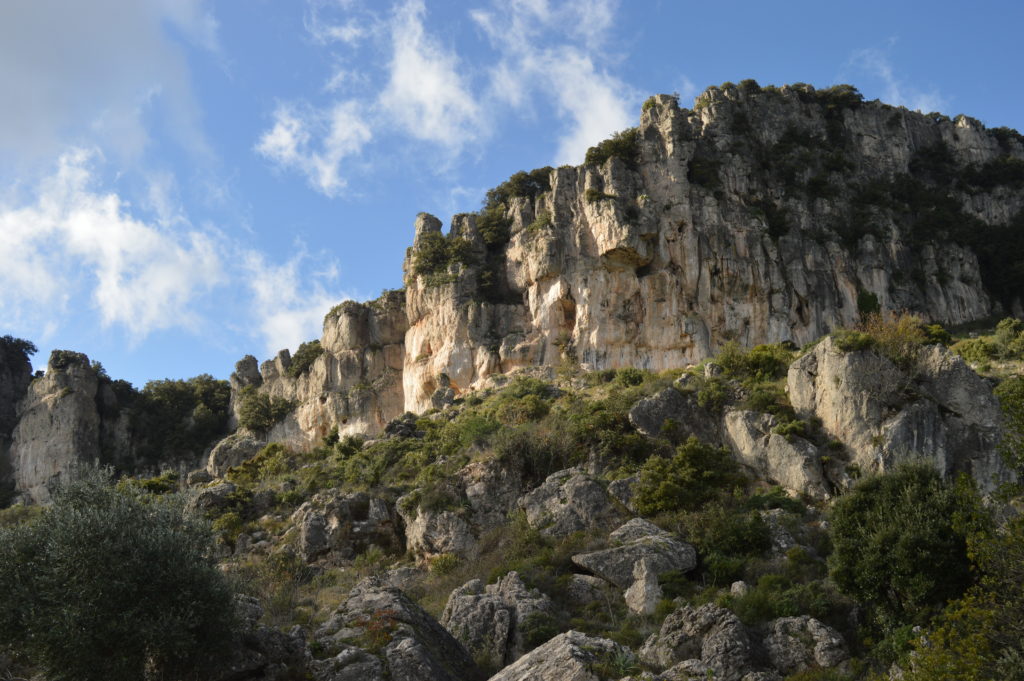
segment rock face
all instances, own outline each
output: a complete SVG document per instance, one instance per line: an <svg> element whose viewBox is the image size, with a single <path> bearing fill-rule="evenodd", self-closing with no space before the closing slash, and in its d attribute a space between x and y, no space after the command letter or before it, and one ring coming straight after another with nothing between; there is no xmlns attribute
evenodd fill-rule
<svg viewBox="0 0 1024 681"><path fill-rule="evenodd" d="M490 681L602 681L602 677L597 674L594 669L596 663L613 659L617 656L626 656L631 655L627 649L607 639L591 637L577 631L569 631L557 636L491 677Z"/></svg>
<svg viewBox="0 0 1024 681"><path fill-rule="evenodd" d="M367 681L389 679L393 681L460 681L478 676L479 672L476 665L463 646L448 633L440 624L397 589L385 587L371 578L362 582L353 589L349 597L314 635L314 640L331 656L326 659L313 663L315 679L357 679Z"/></svg>
<svg viewBox="0 0 1024 681"><path fill-rule="evenodd" d="M1 506L14 491L14 483L9 453L14 429L18 421L17 408L19 403L25 395L29 384L32 379L32 369L27 352L18 346L13 339L3 338L0 341L0 504Z"/></svg>
<svg viewBox="0 0 1024 681"><path fill-rule="evenodd" d="M289 375L290 357L285 352L256 370L255 359L242 360L232 381L236 396L245 386L299 402L296 412L271 436L308 446L337 426L341 433L375 434L402 412L442 408L495 376L519 369L575 363L589 370L631 366L655 370L678 367L712 356L728 338L745 345L788 340L802 346L838 326L857 323L864 301L876 301L882 310L910 310L929 320L956 324L988 316L994 309L974 253L954 243L930 243L907 212L864 197L893 190L900 178L929 182L928 149L945 149L953 171L967 173L1001 157L1024 158L1024 149L1017 140L998 137L971 118L943 119L799 86L766 89L742 87L709 88L688 111L667 95L652 97L644 108L632 150L588 165L535 173L528 189L510 183L485 215L456 215L446 236L438 218L420 213L404 267L406 288L366 304L344 303L325 319L322 355L297 377ZM964 215L988 225L1004 225L1024 208L1024 196L997 185L954 194ZM637 427L652 434L667 417L696 428L685 416L693 407L666 393L634 414Z"/></svg>
<svg viewBox="0 0 1024 681"><path fill-rule="evenodd" d="M388 553L400 552L405 546L399 518L393 504L362 492L342 494L337 490L318 493L311 501L302 505L293 516L300 530L299 541L299 553L307 563L325 556L333 561L347 561L364 552L372 546L376 546Z"/></svg>
<svg viewBox="0 0 1024 681"><path fill-rule="evenodd" d="M764 647L773 665L781 674L789 675L811 667L829 668L837 665L849 657L845 643L840 635L830 627L809 616L778 618L769 623L768 632L764 640Z"/></svg>
<svg viewBox="0 0 1024 681"><path fill-rule="evenodd" d="M266 442L252 434L245 431L240 431L226 437L214 446L209 455L206 469L209 474L215 477L222 477L232 467L236 466L253 457L265 446Z"/></svg>
<svg viewBox="0 0 1024 681"><path fill-rule="evenodd" d="M554 607L550 598L536 590L528 590L514 570L501 578L495 584L484 586L481 580L475 579L454 590L450 596L440 622L477 659L486 659L494 669L500 668L520 658L528 648L523 629L531 618L553 617Z"/></svg>
<svg viewBox="0 0 1024 681"><path fill-rule="evenodd" d="M972 371L959 356L936 344L922 349L912 369L903 369L873 350L842 352L831 337L824 340L790 366L787 385L792 404L800 416L820 418L824 430L844 446L849 462L863 473L883 471L909 458L928 458L944 476L967 471L984 491L1013 478L997 451L1001 419L999 405L987 382Z"/></svg>
<svg viewBox="0 0 1024 681"><path fill-rule="evenodd" d="M691 393L684 394L674 388L667 388L657 394L639 401L629 412L630 423L641 433L649 437L658 437L663 435L663 430L670 422L674 427L674 436L683 441L691 435L706 443L716 443L720 438L716 420L709 412L698 405L695 395Z"/></svg>
<svg viewBox="0 0 1024 681"><path fill-rule="evenodd" d="M18 422L13 432L10 454L15 491L26 501L40 503L49 501L49 486L79 465L110 464L124 464L131 459L131 440L128 417L119 411L116 397L107 382L103 382L84 354L65 351L53 351L45 375L33 381L17 408Z"/></svg>
<svg viewBox="0 0 1024 681"><path fill-rule="evenodd" d="M268 440L285 442L302 449L318 443L336 427L340 434L379 434L388 422L403 413L402 369L404 361L404 339L407 327L404 296L401 291L387 291L378 299L364 303L347 301L335 307L325 318L320 345L323 351L305 370L296 375L289 371L293 360L286 349L256 369L256 360L250 356L240 361L231 377L232 401L237 416L242 391L247 388L275 397L295 401L298 405L292 416L268 434Z"/></svg>
<svg viewBox="0 0 1024 681"><path fill-rule="evenodd" d="M821 455L814 444L798 436L785 436L772 431L778 422L772 415L742 410L729 410L724 417L725 439L738 461L754 473L754 477L778 484L786 489L818 499L830 498L832 485L827 481L821 462Z"/></svg>

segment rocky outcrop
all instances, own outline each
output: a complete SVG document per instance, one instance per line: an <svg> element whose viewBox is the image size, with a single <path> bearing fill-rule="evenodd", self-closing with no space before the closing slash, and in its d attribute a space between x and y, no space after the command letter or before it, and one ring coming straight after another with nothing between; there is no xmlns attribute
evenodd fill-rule
<svg viewBox="0 0 1024 681"><path fill-rule="evenodd" d="M489 681L604 681L595 668L603 663L611 669L615 659L624 657L628 658L632 656L628 649L607 639L588 636L578 631L569 631L557 636L491 677Z"/></svg>
<svg viewBox="0 0 1024 681"><path fill-rule="evenodd" d="M666 388L655 395L639 400L629 411L629 422L641 433L649 437L658 437L670 435L678 440L685 440L691 435L706 443L713 444L720 440L720 436L717 419L705 409L698 405L696 396L692 392L684 393L674 388Z"/></svg>
<svg viewBox="0 0 1024 681"><path fill-rule="evenodd" d="M846 645L841 636L832 628L809 616L778 618L767 625L768 631L764 639L764 647L773 667L783 675L789 675L813 667L828 668L836 666L850 657Z"/></svg>
<svg viewBox="0 0 1024 681"><path fill-rule="evenodd" d="M831 495L831 484L826 478L818 448L806 439L793 435L783 435L773 432L779 421L772 415L742 410L729 410L723 418L726 441L737 460L752 473L755 478L777 484L790 491L817 499L828 499Z"/></svg>
<svg viewBox="0 0 1024 681"><path fill-rule="evenodd" d="M231 378L232 402L237 416L245 390L254 390L276 398L294 401L297 405L293 414L268 434L268 440L285 442L299 448L308 448L336 429L339 434L377 435L387 423L405 412L401 373L404 361L404 341L407 325L403 291L387 291L380 298L364 303L347 301L335 307L324 319L323 334L319 342L322 352L302 371L292 368L292 356L286 349L256 369L256 360L249 355L239 362Z"/></svg>
<svg viewBox="0 0 1024 681"><path fill-rule="evenodd" d="M538 618L553 619L554 606L550 598L536 590L528 590L514 570L501 578L494 584L484 586L481 580L475 579L454 590L450 596L440 622L477 660L486 659L492 668L498 669L514 661L526 653L528 646L524 630L530 621Z"/></svg>
<svg viewBox="0 0 1024 681"><path fill-rule="evenodd" d="M343 494L337 489L316 494L312 500L303 504L293 515L293 520L299 529L299 553L307 563L325 557L331 562L351 560L371 547L375 546L390 554L403 552L405 546L399 518L393 504L381 498L372 496L362 492Z"/></svg>
<svg viewBox="0 0 1024 681"><path fill-rule="evenodd" d="M793 405L801 417L820 419L823 430L845 448L847 462L863 473L881 472L909 459L928 459L944 476L962 472L969 473L986 492L1013 477L996 449L1001 436L999 406L990 385L968 367L961 358L940 345L925 346L910 367L901 368L875 350L841 351L833 338L826 338L790 366L786 385Z"/></svg>
<svg viewBox="0 0 1024 681"><path fill-rule="evenodd" d="M379 678L394 681L461 681L479 676L478 668L463 646L426 612L397 589L381 586L380 582L371 578L362 582L353 589L348 598L314 635L314 639L327 656L311 665L316 679L358 679L365 681Z"/></svg>
<svg viewBox="0 0 1024 681"><path fill-rule="evenodd" d="M45 375L32 381L17 409L18 421L12 435L10 458L15 489L25 501L39 503L49 501L49 486L79 466L101 463L117 465L130 462L132 449L129 418L118 409L117 399L107 380L103 380L85 354L55 350L50 357Z"/></svg>
<svg viewBox="0 0 1024 681"><path fill-rule="evenodd" d="M691 660L699 661L701 665L712 672L714 678L726 681L739 681L751 667L752 646L747 630L732 612L714 604L707 604L697 608L684 606L676 610L665 619L658 633L651 635L640 650L640 659L655 668L664 669Z"/></svg>
<svg viewBox="0 0 1024 681"><path fill-rule="evenodd" d="M646 521L634 519L610 535L610 542L620 544L603 550L573 555L571 559L574 564L625 590L634 584L634 569L637 562L646 561L647 570L658 576L670 571L688 572L697 565L696 552L693 547Z"/></svg>
<svg viewBox="0 0 1024 681"><path fill-rule="evenodd" d="M209 455L206 468L207 472L214 477L223 477L230 468L236 466L253 457L266 445L265 441L246 431L240 431L226 437L214 446Z"/></svg>
<svg viewBox="0 0 1024 681"><path fill-rule="evenodd" d="M519 500L519 506L524 510L528 524L544 535L554 537L564 537L576 532L589 530L611 525L624 519L625 515L608 493L603 485L580 469L567 469L552 474L538 487Z"/></svg>

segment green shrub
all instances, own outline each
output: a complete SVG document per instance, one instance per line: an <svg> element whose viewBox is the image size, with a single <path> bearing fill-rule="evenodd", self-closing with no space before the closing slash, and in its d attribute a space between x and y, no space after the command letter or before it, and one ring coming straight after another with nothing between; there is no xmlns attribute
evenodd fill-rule
<svg viewBox="0 0 1024 681"><path fill-rule="evenodd" d="M511 198L517 197L534 198L545 192L550 190L550 175L553 170L550 165L527 172L523 171L516 172L505 182L487 192L484 204L485 209L492 208L501 204L509 205Z"/></svg>
<svg viewBox="0 0 1024 681"><path fill-rule="evenodd" d="M254 432L265 433L282 420L295 409L296 404L289 400L277 397L272 397L250 386L243 390L239 411L239 425Z"/></svg>
<svg viewBox="0 0 1024 681"><path fill-rule="evenodd" d="M172 495L155 497L130 485L115 490L108 474L83 471L82 479L57 489L52 505L36 519L16 527L0 529L0 640L23 654L53 681L124 681L193 679L224 661L231 638L233 605L231 592L214 559L209 527L184 512L182 499Z"/></svg>
<svg viewBox="0 0 1024 681"><path fill-rule="evenodd" d="M996 345L982 338L971 338L959 342L953 345L951 349L962 357L968 362L972 364L983 364L995 358L998 354L999 349Z"/></svg>
<svg viewBox="0 0 1024 681"><path fill-rule="evenodd" d="M875 346L875 341L870 335L864 332L850 329L837 329L831 334L835 347L839 350L845 352L853 352L873 349Z"/></svg>
<svg viewBox="0 0 1024 681"><path fill-rule="evenodd" d="M443 575L453 572L459 566L459 557L453 553L441 553L431 559L429 569L432 574Z"/></svg>
<svg viewBox="0 0 1024 681"><path fill-rule="evenodd" d="M618 369L615 376L615 382L620 385L625 386L636 386L642 384L646 377L646 373L642 370L630 367Z"/></svg>
<svg viewBox="0 0 1024 681"><path fill-rule="evenodd" d="M866 317L867 315L879 313L881 309L877 295L863 289L858 289L857 298L857 308L862 317Z"/></svg>
<svg viewBox="0 0 1024 681"><path fill-rule="evenodd" d="M584 192L584 200L588 203L595 203L604 200L612 200L617 198L615 195L607 194L601 191L591 187Z"/></svg>
<svg viewBox="0 0 1024 681"><path fill-rule="evenodd" d="M719 173L720 163L710 158L696 156L690 160L688 167L688 180L690 183L702 186L710 190L720 189L721 181Z"/></svg>
<svg viewBox="0 0 1024 681"><path fill-rule="evenodd" d="M967 553L965 526L960 520L976 512L976 503L966 486L953 487L944 483L935 470L926 464L904 465L888 474L861 480L853 490L836 501L831 514L831 533L834 550L830 558L830 574L838 587L863 605L877 628L886 633L903 624L922 624L947 601L960 595L972 581Z"/></svg>
<svg viewBox="0 0 1024 681"><path fill-rule="evenodd" d="M313 363L323 352L319 339L302 343L291 357L291 361L286 372L288 376L295 378L307 372Z"/></svg>
<svg viewBox="0 0 1024 681"><path fill-rule="evenodd" d="M589 166L602 166L610 157L617 157L631 167L635 167L639 161L640 148L639 143L639 128L631 128L616 133L610 138L587 150L584 163Z"/></svg>
<svg viewBox="0 0 1024 681"><path fill-rule="evenodd" d="M743 480L728 450L716 448L702 443L692 436L687 442L677 447L675 455L670 459L657 456L650 457L640 469L640 479L634 488L635 492L634 504L639 513L646 515L696 508L716 496L721 490L730 488Z"/></svg>
<svg viewBox="0 0 1024 681"><path fill-rule="evenodd" d="M996 388L994 393L999 400L1004 420L1004 431L1003 438L1000 444L1000 450L1007 463L1017 470L1019 476L1024 477L1024 376L1015 376L1002 381Z"/></svg>
<svg viewBox="0 0 1024 681"><path fill-rule="evenodd" d="M531 649L543 644L560 633L562 629L557 619L545 611L536 611L529 614L520 626L520 632L527 647Z"/></svg>
<svg viewBox="0 0 1024 681"><path fill-rule="evenodd" d="M419 236L417 247L412 255L412 269L415 274L430 277L434 275L446 275L453 264L468 265L473 264L472 245L468 240L462 237L452 236L447 237L439 232L429 232Z"/></svg>
<svg viewBox="0 0 1024 681"><path fill-rule="evenodd" d="M501 246L507 243L510 237L510 222L506 216L506 207L504 203L485 208L477 215L476 225L481 237L487 246Z"/></svg>

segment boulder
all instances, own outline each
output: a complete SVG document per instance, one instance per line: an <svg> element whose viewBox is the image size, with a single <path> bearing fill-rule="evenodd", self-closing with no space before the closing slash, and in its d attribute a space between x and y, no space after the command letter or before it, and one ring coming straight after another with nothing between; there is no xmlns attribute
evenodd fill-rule
<svg viewBox="0 0 1024 681"><path fill-rule="evenodd" d="M651 635L640 650L640 660L654 667L664 669L688 660L699 660L714 673L714 678L726 681L739 681L746 672L750 671L752 646L747 630L732 612L713 604L706 604L698 608L684 605L668 616L663 623L658 633Z"/></svg>
<svg viewBox="0 0 1024 681"><path fill-rule="evenodd" d="M826 479L818 448L810 442L798 436L786 436L773 432L779 421L772 415L743 410L729 410L723 419L725 439L737 461L749 469L756 478L777 484L791 492L823 500L831 497L831 486Z"/></svg>
<svg viewBox="0 0 1024 681"><path fill-rule="evenodd" d="M422 563L442 554L454 554L463 558L474 558L478 549L476 536L470 523L463 514L450 510L434 510L421 508L417 504L406 501L411 498L407 495L398 499L396 507L405 524L406 549Z"/></svg>
<svg viewBox="0 0 1024 681"><path fill-rule="evenodd" d="M323 679L356 679L358 673L368 674L370 679L385 678L394 681L461 681L479 674L478 668L463 646L456 640L434 619L398 589L382 586L379 579L370 578L359 583L323 626L314 633L314 639L327 656L318 666Z"/></svg>
<svg viewBox="0 0 1024 681"><path fill-rule="evenodd" d="M203 513L221 511L228 507L231 503L230 495L236 491L236 485L225 482L209 487L200 489L187 501L187 507L190 511Z"/></svg>
<svg viewBox="0 0 1024 681"><path fill-rule="evenodd" d="M500 668L522 656L528 647L523 634L524 624L533 616L554 616L554 605L548 597L537 590L528 590L514 570L500 579L497 583L485 586L478 578L452 591L440 622L477 659L485 659L495 668Z"/></svg>
<svg viewBox="0 0 1024 681"><path fill-rule="evenodd" d="M650 558L644 558L635 562L633 574L635 581L624 593L625 602L630 611L638 615L649 615L653 614L663 595L659 585L657 575L652 566Z"/></svg>
<svg viewBox="0 0 1024 681"><path fill-rule="evenodd" d="M615 480L609 483L607 490L609 494L625 508L632 513L637 512L633 503L635 492L634 487L639 480L639 475L634 475L626 478Z"/></svg>
<svg viewBox="0 0 1024 681"><path fill-rule="evenodd" d="M256 455L267 443L245 430L226 437L214 446L209 455L206 470L214 477L223 477L230 468L240 464Z"/></svg>
<svg viewBox="0 0 1024 681"><path fill-rule="evenodd" d="M602 663L610 663L617 659L629 660L632 655L629 649L607 639L592 637L577 631L568 631L555 637L492 676L489 681L605 681L593 668Z"/></svg>
<svg viewBox="0 0 1024 681"><path fill-rule="evenodd" d="M692 546L679 540L646 521L634 519L611 534L611 540L627 537L628 541L607 549L572 556L573 563L625 590L634 583L634 564L644 559L648 559L648 568L656 577L670 571L687 572L697 566L696 550Z"/></svg>
<svg viewBox="0 0 1024 681"><path fill-rule="evenodd" d="M474 525L481 530L485 530L502 526L507 522L508 514L517 507L517 502L523 491L522 472L495 459L488 460L473 462L460 469L456 474L460 481L466 498L470 506Z"/></svg>
<svg viewBox="0 0 1024 681"><path fill-rule="evenodd" d="M833 667L848 659L849 655L843 638L832 628L811 617L806 616L779 618L769 623L764 641L764 647L773 667L781 674L789 675L814 666L826 668Z"/></svg>
<svg viewBox="0 0 1024 681"><path fill-rule="evenodd" d="M186 484L190 487L194 487L206 484L212 481L215 478L205 469L198 469L189 472L186 477Z"/></svg>
<svg viewBox="0 0 1024 681"><path fill-rule="evenodd" d="M405 548L398 515L393 504L384 499L361 492L344 494L337 490L329 490L317 494L296 511L293 518L300 529L299 542L300 554L308 563L325 556L334 561L349 560L362 553L372 546L376 546L388 553L401 553Z"/></svg>
<svg viewBox="0 0 1024 681"><path fill-rule="evenodd" d="M574 468L557 472L548 477L543 484L519 499L519 506L525 511L527 522L546 536L563 537L573 533L607 526L621 521L624 515L602 484L581 470Z"/></svg>
<svg viewBox="0 0 1024 681"><path fill-rule="evenodd" d="M717 443L720 439L716 419L705 409L698 405L694 392L683 392L671 386L652 396L641 399L632 407L628 415L630 423L643 435L653 438L669 435L678 440L684 440L691 435L706 443ZM665 431L666 426L672 428L670 433Z"/></svg>

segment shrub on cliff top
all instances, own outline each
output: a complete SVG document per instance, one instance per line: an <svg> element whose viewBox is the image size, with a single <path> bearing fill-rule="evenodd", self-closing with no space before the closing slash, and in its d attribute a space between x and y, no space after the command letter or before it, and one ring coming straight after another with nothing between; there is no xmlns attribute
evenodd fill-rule
<svg viewBox="0 0 1024 681"><path fill-rule="evenodd" d="M601 166L611 157L619 158L632 168L639 162L639 128L630 128L614 134L608 139L601 142L597 145L588 149L585 158L585 165L592 166Z"/></svg>
<svg viewBox="0 0 1024 681"><path fill-rule="evenodd" d="M291 362L288 367L287 373L291 378L296 378L306 372L312 364L323 352L319 339L311 341L302 343L291 358Z"/></svg>

